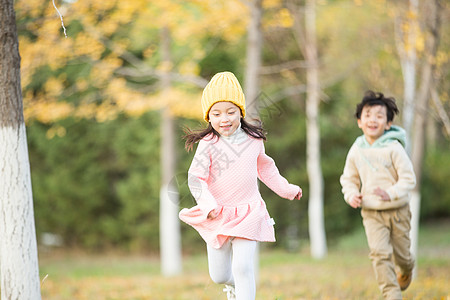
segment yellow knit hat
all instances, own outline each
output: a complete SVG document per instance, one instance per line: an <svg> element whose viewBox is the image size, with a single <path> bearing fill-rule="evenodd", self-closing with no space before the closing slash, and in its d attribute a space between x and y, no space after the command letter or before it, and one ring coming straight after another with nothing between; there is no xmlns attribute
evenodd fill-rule
<svg viewBox="0 0 450 300"><path fill-rule="evenodd" d="M215 103L222 101L227 101L231 102L239 107L241 111L243 117L245 117L245 97L239 82L233 73L229 72L222 72L215 74L203 91L201 101L203 113L205 121L209 122L209 117L208 115L211 108Z"/></svg>

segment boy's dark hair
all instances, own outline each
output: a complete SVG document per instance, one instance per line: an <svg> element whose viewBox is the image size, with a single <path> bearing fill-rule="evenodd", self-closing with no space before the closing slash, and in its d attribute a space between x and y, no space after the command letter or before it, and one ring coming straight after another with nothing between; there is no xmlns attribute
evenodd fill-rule
<svg viewBox="0 0 450 300"><path fill-rule="evenodd" d="M185 148L188 152L192 150L194 144L210 134L212 134L211 139L220 137L220 135L212 126L210 122L207 128L198 130L192 130L188 128L184 128L185 135L182 137L186 140L185 144ZM241 127L245 133L253 137L253 138L266 140L266 138L262 124L261 120L254 120L258 123L255 126L249 123L242 117L240 121L241 123Z"/></svg>
<svg viewBox="0 0 450 300"><path fill-rule="evenodd" d="M361 114L363 109L366 105L371 106L378 105L382 105L386 107L387 111L387 121L392 122L394 118L394 115L399 113L399 111L396 104L396 100L392 97L385 97L382 93L378 92L374 92L370 90L367 90L361 102L356 106L356 110L355 115L357 119L361 119Z"/></svg>

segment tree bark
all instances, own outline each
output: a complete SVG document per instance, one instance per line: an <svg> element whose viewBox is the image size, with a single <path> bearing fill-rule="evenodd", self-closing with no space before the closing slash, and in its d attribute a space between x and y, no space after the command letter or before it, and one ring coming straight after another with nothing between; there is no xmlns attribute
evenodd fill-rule
<svg viewBox="0 0 450 300"><path fill-rule="evenodd" d="M0 155L0 252L1 299L9 300L16 299L41 299L36 237L35 229L31 180L26 134L23 112L20 75L20 60L17 31L15 22L14 1L10 0L1 0L0 5Z"/></svg>
<svg viewBox="0 0 450 300"><path fill-rule="evenodd" d="M179 207L179 200L177 188L173 181L175 177L176 161L174 119L170 111L169 102L163 109L161 115L161 141L161 167L162 183L160 193L160 241L161 271L164 276L174 276L182 273L182 258L181 243L180 222L178 217ZM164 27L161 32L162 52L165 75L161 77L161 86L163 95L170 89L171 81L169 71L171 62L170 53L170 33L168 28Z"/></svg>
<svg viewBox="0 0 450 300"><path fill-rule="evenodd" d="M403 117L403 126L407 134L407 141L412 141L411 140L411 133L414 119L415 103L416 81L416 66L417 62L416 47L416 42L418 27L418 12L419 0L409 0L409 8L404 18L408 25L408 32L402 32L401 25L397 24L396 33L397 31L397 47L399 54L403 76L404 86ZM408 142L406 146L407 151L409 154L411 150L411 146Z"/></svg>
<svg viewBox="0 0 450 300"><path fill-rule="evenodd" d="M259 112L259 108L260 80L259 80L261 65L261 56L263 39L262 36L261 22L263 10L262 7L262 0L253 0L248 2L250 11L250 20L247 32L248 36L247 40L246 59L246 64L244 90L246 101L246 120L251 123L255 123L255 119L260 119ZM258 243L255 253L254 261L255 275L255 279L258 283L259 277L259 245Z"/></svg>
<svg viewBox="0 0 450 300"><path fill-rule="evenodd" d="M309 194L309 232L311 247L311 255L315 258L320 259L327 255L326 235L325 231L323 211L323 195L324 185L321 167L320 152L320 136L319 113L320 96L319 75L319 69L316 38L316 27L315 0L307 0L305 10L305 33L306 41L305 50L307 65L307 95L306 104L307 126L307 169L310 187Z"/></svg>
<svg viewBox="0 0 450 300"><path fill-rule="evenodd" d="M435 67L435 60L439 43L440 27L440 13L442 10L442 6L439 0L434 0L427 2L429 10L428 19L429 26L427 26L430 30L426 38L425 56L422 67L420 86L416 102L416 110L414 128L414 134L411 157L416 176L417 184L412 192L411 203L412 220L411 223L411 250L413 255L417 257L418 247L418 238L421 195L420 192L423 167L423 162L425 154L425 129L428 111L428 102L432 85L433 77L433 70Z"/></svg>
<svg viewBox="0 0 450 300"><path fill-rule="evenodd" d="M246 57L245 83L244 88L246 99L246 104L247 118L251 123L253 119L259 119L259 105L258 98L260 90L259 76L259 72L261 68L262 37L261 25L262 11L262 0L254 0L249 2L250 8L250 13L251 15L248 27L248 33Z"/></svg>

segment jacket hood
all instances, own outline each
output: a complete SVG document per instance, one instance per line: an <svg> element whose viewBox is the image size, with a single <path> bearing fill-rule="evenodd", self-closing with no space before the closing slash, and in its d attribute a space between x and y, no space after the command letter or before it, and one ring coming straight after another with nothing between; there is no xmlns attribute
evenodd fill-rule
<svg viewBox="0 0 450 300"><path fill-rule="evenodd" d="M355 142L359 147L364 148L381 148L386 146L394 141L398 141L403 147L406 147L406 131L402 128L393 124L388 131L387 129L380 138L378 138L371 146L367 141L364 135L358 137Z"/></svg>

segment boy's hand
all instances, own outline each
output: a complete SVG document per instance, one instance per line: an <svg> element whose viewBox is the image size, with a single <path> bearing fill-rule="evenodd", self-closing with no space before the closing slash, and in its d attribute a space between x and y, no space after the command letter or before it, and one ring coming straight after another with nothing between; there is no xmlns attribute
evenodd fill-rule
<svg viewBox="0 0 450 300"><path fill-rule="evenodd" d="M362 195L360 194L358 194L354 196L350 199L349 204L351 207L356 208L361 207L362 201Z"/></svg>
<svg viewBox="0 0 450 300"><path fill-rule="evenodd" d="M374 194L380 196L381 198L381 200L385 201L389 201L391 200L389 194L384 190L379 187L378 187L374 190Z"/></svg>
<svg viewBox="0 0 450 300"><path fill-rule="evenodd" d="M302 196L302 190L301 187L298 193L294 198L295 199L300 200Z"/></svg>

